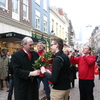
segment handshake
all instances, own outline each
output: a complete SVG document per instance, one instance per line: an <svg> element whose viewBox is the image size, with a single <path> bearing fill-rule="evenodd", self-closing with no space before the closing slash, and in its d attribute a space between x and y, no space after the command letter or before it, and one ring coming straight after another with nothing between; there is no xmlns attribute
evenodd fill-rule
<svg viewBox="0 0 100 100"><path fill-rule="evenodd" d="M45 68L45 67L42 66L40 69L39 71L39 69L34 71L31 71L29 74L29 76L36 76L40 75L40 73L44 74L46 72L49 74L51 74L51 71L50 70Z"/></svg>

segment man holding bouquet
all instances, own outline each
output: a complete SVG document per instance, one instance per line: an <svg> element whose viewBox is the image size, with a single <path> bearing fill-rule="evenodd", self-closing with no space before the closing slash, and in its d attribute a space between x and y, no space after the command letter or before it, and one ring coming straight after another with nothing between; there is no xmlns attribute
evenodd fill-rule
<svg viewBox="0 0 100 100"><path fill-rule="evenodd" d="M52 64L52 73L48 70L44 68L46 67L41 67L41 72L46 76L48 80L52 82L53 86L53 88L51 90L50 99L53 100L68 100L68 96L70 91L70 62L68 56L64 54L62 50L63 48L63 40L59 38L54 38L53 40L52 38L51 47L51 52L53 52L55 56L55 57Z"/></svg>

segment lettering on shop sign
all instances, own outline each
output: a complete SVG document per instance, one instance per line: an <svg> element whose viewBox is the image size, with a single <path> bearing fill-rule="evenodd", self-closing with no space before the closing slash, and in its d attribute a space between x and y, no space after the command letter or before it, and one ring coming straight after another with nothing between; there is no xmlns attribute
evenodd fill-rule
<svg viewBox="0 0 100 100"><path fill-rule="evenodd" d="M46 42L42 40L38 40L38 42L43 42L41 43L46 44Z"/></svg>
<svg viewBox="0 0 100 100"><path fill-rule="evenodd" d="M8 33L7 35L6 33L6 37L11 37L12 35L12 33Z"/></svg>

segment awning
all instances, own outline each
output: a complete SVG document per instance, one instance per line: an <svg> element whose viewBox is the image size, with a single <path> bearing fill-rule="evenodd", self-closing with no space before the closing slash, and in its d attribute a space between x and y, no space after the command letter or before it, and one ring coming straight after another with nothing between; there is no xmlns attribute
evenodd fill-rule
<svg viewBox="0 0 100 100"><path fill-rule="evenodd" d="M45 40L36 38L29 36L18 33L14 32L10 32L6 33L1 33L0 36L0 40L6 40L4 39L8 40L10 38L15 38L13 40L16 38L21 40L22 39L27 36L27 37L31 37L32 38L34 42L40 42L40 41L44 43L45 45L46 41Z"/></svg>

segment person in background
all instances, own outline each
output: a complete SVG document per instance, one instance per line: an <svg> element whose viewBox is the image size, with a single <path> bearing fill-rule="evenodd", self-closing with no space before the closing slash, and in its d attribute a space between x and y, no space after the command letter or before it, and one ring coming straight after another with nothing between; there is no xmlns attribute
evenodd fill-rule
<svg viewBox="0 0 100 100"><path fill-rule="evenodd" d="M0 61L0 90L3 90L4 86L3 81L5 80L7 90L8 92L8 68L10 61L10 60L7 56L7 49L3 49L1 50Z"/></svg>
<svg viewBox="0 0 100 100"><path fill-rule="evenodd" d="M100 79L100 53L98 53L98 57L96 62L97 62L99 73L99 81Z"/></svg>
<svg viewBox="0 0 100 100"><path fill-rule="evenodd" d="M91 47L87 46L86 45L83 49L83 53L85 53L83 55L78 57L73 57L75 56L75 52L73 51L71 56L70 59L71 63L76 64L78 64L78 69L79 83L80 96L80 100L94 100L93 92L94 84L94 67L96 60L96 56L92 55L91 54Z"/></svg>
<svg viewBox="0 0 100 100"><path fill-rule="evenodd" d="M39 57L38 53L34 51L33 47L34 43L32 39L29 37L25 37L21 42L21 44L22 48L13 54L11 60L11 66L13 67L14 73L14 90L15 100L39 100L38 89L37 76L40 75L40 70L34 70L33 67L35 66L31 65L35 63L35 59L36 61Z"/></svg>
<svg viewBox="0 0 100 100"><path fill-rule="evenodd" d="M40 83L42 80L44 87L46 93L47 99L48 100L50 100L50 89L48 81L46 77L41 73L37 79L38 80L38 84L40 87ZM44 47L42 42L38 42L37 44L37 48L39 56L42 56L45 52Z"/></svg>
<svg viewBox="0 0 100 100"><path fill-rule="evenodd" d="M73 89L75 85L76 73L76 65L71 63L70 66L70 82L72 86ZM70 54L69 50L67 48L63 48L63 52L70 58L69 54L70 56Z"/></svg>
<svg viewBox="0 0 100 100"><path fill-rule="evenodd" d="M9 52L7 52L8 59L9 57L11 60L11 56Z"/></svg>
<svg viewBox="0 0 100 100"><path fill-rule="evenodd" d="M63 52L69 57L70 52L69 51L67 48L63 48Z"/></svg>
<svg viewBox="0 0 100 100"><path fill-rule="evenodd" d="M51 52L53 52L55 57L53 60L52 65L52 72L48 71L50 70L45 69L45 67L41 67L41 71L46 77L51 83L52 81L53 86L51 90L50 99L51 100L68 100L68 98L70 90L70 62L68 56L64 54L62 50L63 48L63 40L59 38L54 38L53 40L52 38L51 47Z"/></svg>
<svg viewBox="0 0 100 100"><path fill-rule="evenodd" d="M14 85L14 75L13 68L11 64L11 62L10 62L8 70L9 82L9 87L8 96L7 100L12 100L13 89Z"/></svg>

